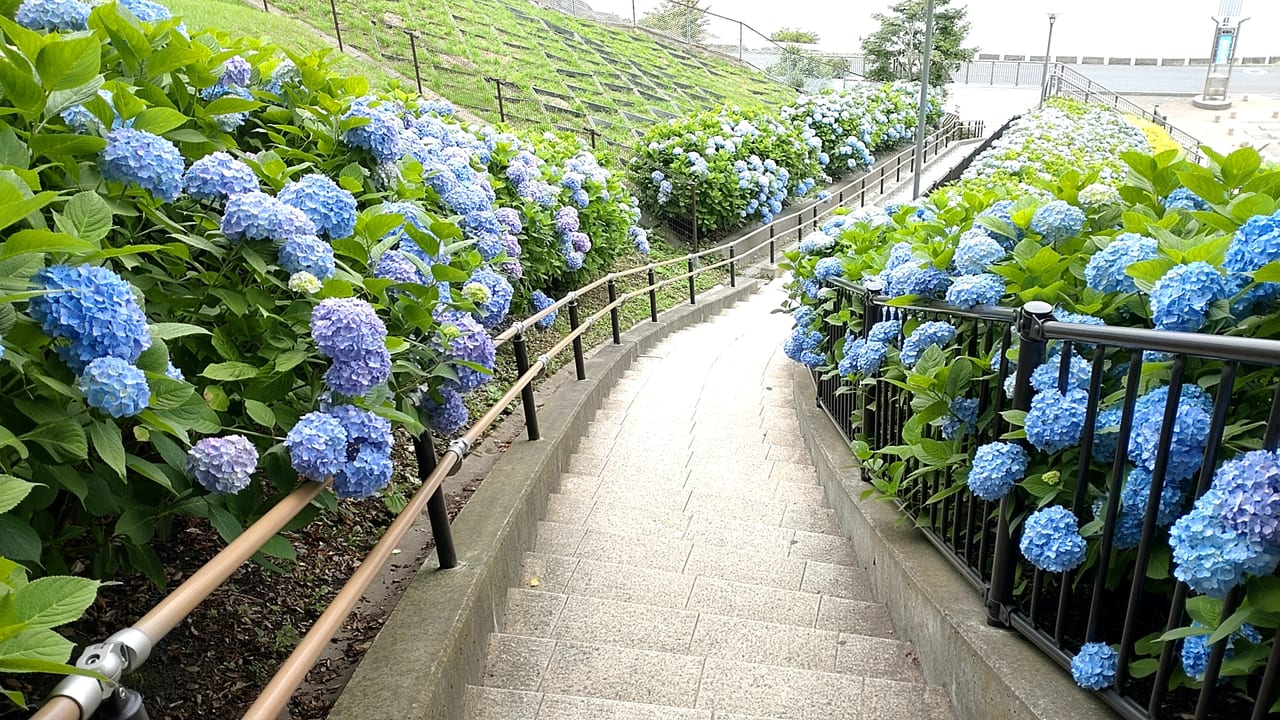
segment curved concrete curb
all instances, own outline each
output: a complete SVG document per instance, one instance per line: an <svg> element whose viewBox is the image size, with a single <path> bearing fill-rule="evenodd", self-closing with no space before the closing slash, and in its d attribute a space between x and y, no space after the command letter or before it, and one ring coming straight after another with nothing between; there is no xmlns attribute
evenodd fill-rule
<svg viewBox="0 0 1280 720"><path fill-rule="evenodd" d="M518 585L523 553L533 547L538 522L544 515L549 494L555 491L577 442L607 393L635 358L674 331L699 322L753 293L758 281L742 278L736 288L720 288L704 294L697 305L684 305L665 312L658 323L645 322L624 333L622 345L606 344L586 360L587 380L567 384L550 398L539 397L540 442L515 441L501 458L452 524L460 565L444 572L434 567L434 555L414 577L330 713L329 720L457 720L462 718L466 685L481 683L488 635L499 628L508 588ZM571 364L561 372L574 372Z"/></svg>
<svg viewBox="0 0 1280 720"><path fill-rule="evenodd" d="M897 632L915 645L927 682L947 689L960 720L1110 720L1119 717L1094 695L1078 688L1063 669L1014 632L987 626L981 597L918 530L889 502L862 494L872 487L861 479L860 468L844 440L823 410L816 406L816 389L809 371L796 364L793 379L794 398L801 429L829 501L846 536L852 538L859 563L867 571L877 600L887 604Z"/></svg>

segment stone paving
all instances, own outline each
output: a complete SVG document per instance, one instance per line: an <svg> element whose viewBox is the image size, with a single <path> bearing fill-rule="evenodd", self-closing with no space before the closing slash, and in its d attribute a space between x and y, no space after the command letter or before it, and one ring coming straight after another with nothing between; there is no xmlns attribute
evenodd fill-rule
<svg viewBox="0 0 1280 720"><path fill-rule="evenodd" d="M876 603L818 483L794 414L787 363L779 348L790 328L789 317L770 313L783 299L780 279L705 324L680 331L639 359L608 396L577 451L525 560L521 586L510 589L505 613L490 640L483 686L467 688L467 720L783 720L874 719L951 720L955 717L944 690L926 685L911 645L897 639L885 606Z"/></svg>

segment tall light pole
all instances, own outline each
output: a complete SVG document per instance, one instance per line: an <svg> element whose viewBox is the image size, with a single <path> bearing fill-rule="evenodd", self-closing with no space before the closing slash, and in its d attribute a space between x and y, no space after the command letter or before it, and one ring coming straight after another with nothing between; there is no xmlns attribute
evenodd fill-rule
<svg viewBox="0 0 1280 720"><path fill-rule="evenodd" d="M1057 13L1048 13L1049 27L1048 38L1042 74L1042 90L1039 104L1043 105L1047 97L1049 81L1049 69L1052 43L1053 31L1056 20Z"/></svg>
<svg viewBox="0 0 1280 720"><path fill-rule="evenodd" d="M921 82L918 123L916 133L916 147L914 167L913 190L913 200L920 196L925 137L928 109L928 96L930 76L930 69L934 30L934 0L927 0L926 11L926 31L922 57Z"/></svg>

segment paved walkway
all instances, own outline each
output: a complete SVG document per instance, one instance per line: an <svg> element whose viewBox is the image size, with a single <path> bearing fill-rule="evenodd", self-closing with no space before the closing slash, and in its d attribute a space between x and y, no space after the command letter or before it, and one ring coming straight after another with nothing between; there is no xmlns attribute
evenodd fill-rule
<svg viewBox="0 0 1280 720"><path fill-rule="evenodd" d="M787 363L779 348L791 325L786 315L770 314L784 296L777 281L705 324L681 331L638 360L610 394L573 459L525 560L522 586L510 589L506 611L490 640L484 686L467 688L467 720L823 720L830 719L949 720L954 717L944 691L925 685L911 645L897 640L886 609L874 600L818 484L794 414Z"/></svg>

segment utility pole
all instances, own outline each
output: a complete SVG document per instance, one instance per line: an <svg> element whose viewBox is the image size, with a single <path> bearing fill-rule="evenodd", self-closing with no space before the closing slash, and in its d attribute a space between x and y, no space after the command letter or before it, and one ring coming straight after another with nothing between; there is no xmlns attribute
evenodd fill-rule
<svg viewBox="0 0 1280 720"><path fill-rule="evenodd" d="M922 170L927 122L931 56L932 50L934 30L934 0L927 0L926 11L926 30L922 61L920 98L918 124L916 134L915 169L913 183L913 200L919 198L921 189Z"/></svg>
<svg viewBox="0 0 1280 720"><path fill-rule="evenodd" d="M1042 84L1040 101L1040 105L1043 105L1047 97L1049 81L1049 68L1050 62L1053 32L1057 14L1052 12L1048 13L1049 25L1048 39L1045 56L1042 75Z"/></svg>

